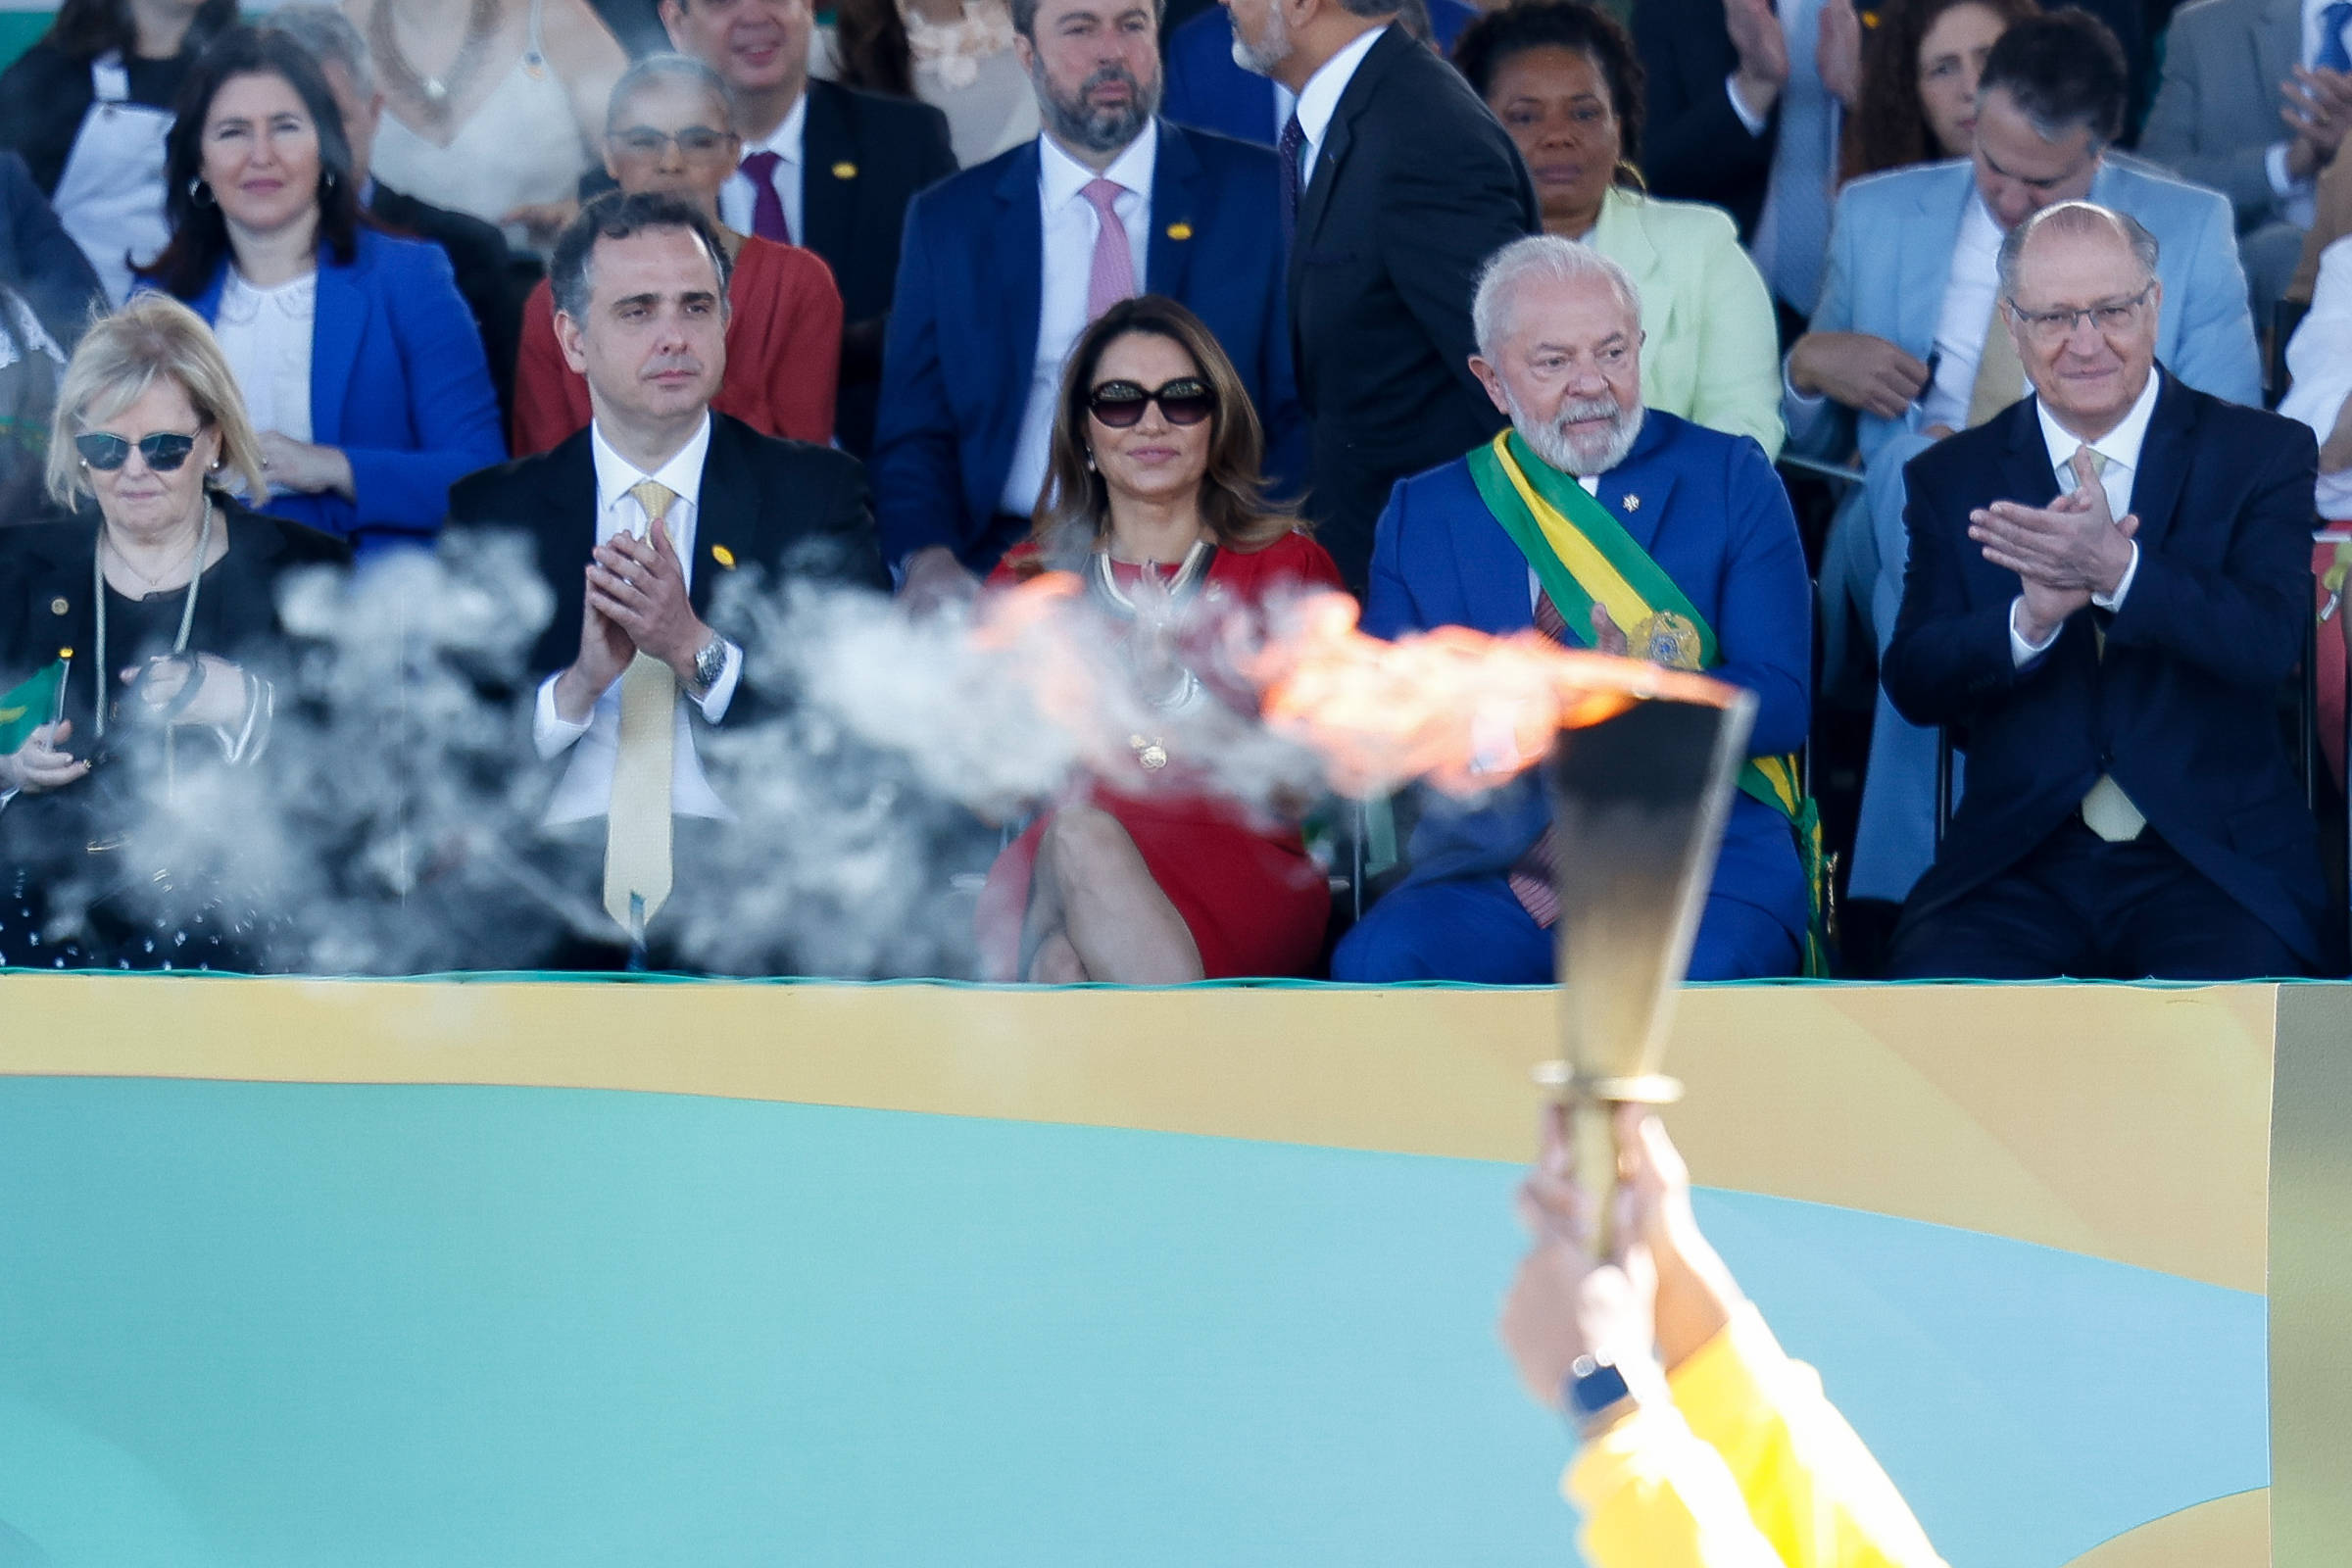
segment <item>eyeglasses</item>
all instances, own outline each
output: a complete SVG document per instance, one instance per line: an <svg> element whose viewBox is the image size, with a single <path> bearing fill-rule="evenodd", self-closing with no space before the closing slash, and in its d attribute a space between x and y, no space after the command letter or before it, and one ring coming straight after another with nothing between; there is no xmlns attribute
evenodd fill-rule
<svg viewBox="0 0 2352 1568"><path fill-rule="evenodd" d="M1165 419L1172 425L1189 426L1201 422L1214 413L1217 399L1214 390L1198 377L1182 377L1150 391L1133 381L1115 380L1097 385L1089 395L1087 405L1094 418L1110 429L1132 428L1142 420L1147 405L1156 402Z"/></svg>
<svg viewBox="0 0 2352 1568"><path fill-rule="evenodd" d="M2082 308L2063 308L2046 311L2028 311L2012 297L2008 301L2011 311L2030 338L2042 345L2053 345L2071 337L2078 322L2087 318L2103 334L2121 332L2131 326L2138 309L2148 298L2154 287L2153 281L2132 297Z"/></svg>
<svg viewBox="0 0 2352 1568"><path fill-rule="evenodd" d="M613 134L610 139L626 153L641 157L659 157L673 142L684 156L710 156L721 150L736 139L731 132L697 125L683 128L673 135L648 127L636 127Z"/></svg>
<svg viewBox="0 0 2352 1568"><path fill-rule="evenodd" d="M150 469L157 472L172 472L183 466L193 450L197 436L172 432L155 432L133 442L110 433L95 432L75 436L74 445L84 463L93 469L111 471L122 468L134 444Z"/></svg>

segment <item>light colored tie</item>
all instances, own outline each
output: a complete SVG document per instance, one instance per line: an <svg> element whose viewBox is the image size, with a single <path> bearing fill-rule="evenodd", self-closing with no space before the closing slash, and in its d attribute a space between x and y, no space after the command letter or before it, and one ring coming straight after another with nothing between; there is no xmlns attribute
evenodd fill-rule
<svg viewBox="0 0 2352 1568"><path fill-rule="evenodd" d="M1124 224L1115 212L1114 201L1126 188L1109 179L1097 177L1082 188L1081 195L1094 209L1100 219L1091 267L1088 301L1088 318L1091 323L1113 304L1136 295L1137 289L1130 240Z"/></svg>
<svg viewBox="0 0 2352 1568"><path fill-rule="evenodd" d="M1817 304L1832 217L1832 188L1838 132L1838 107L1821 82L1816 53L1822 0L1784 0L1779 6L1789 71L1779 100L1779 129L1768 176L1765 202L1759 216L1754 252L1773 294L1804 316L1810 316Z"/></svg>
<svg viewBox="0 0 2352 1568"><path fill-rule="evenodd" d="M603 905L615 921L636 941L665 901L672 886L672 825L671 805L677 681L667 664L639 651L622 674L617 753L608 814L608 835ZM629 490L646 513L649 538L654 524L664 520L677 495L665 486L646 479Z"/></svg>
<svg viewBox="0 0 2352 1568"><path fill-rule="evenodd" d="M1972 386L1965 427L1975 428L2019 400L2024 394L2025 372L1996 295Z"/></svg>
<svg viewBox="0 0 2352 1568"><path fill-rule="evenodd" d="M2146 819L2111 776L2103 773L2083 799L2080 809L2086 825L2101 839L2114 844L2135 840L2146 827ZM2102 476L2110 459L2085 444L2080 451L2087 454L2094 477ZM2093 620L2094 647L2103 661L2105 639L2103 629Z"/></svg>

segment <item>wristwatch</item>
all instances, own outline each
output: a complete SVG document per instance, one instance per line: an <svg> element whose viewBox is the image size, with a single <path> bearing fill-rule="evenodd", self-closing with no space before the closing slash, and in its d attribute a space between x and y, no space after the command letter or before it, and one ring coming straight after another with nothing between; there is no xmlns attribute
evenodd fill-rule
<svg viewBox="0 0 2352 1568"><path fill-rule="evenodd" d="M1563 1402L1568 1419L1583 1433L1591 1433L1601 1417L1635 1397L1627 1380L1616 1364L1588 1354L1577 1356L1563 1385Z"/></svg>
<svg viewBox="0 0 2352 1568"><path fill-rule="evenodd" d="M695 656L693 687L697 695L707 695L724 674L728 645L725 637L713 632L710 640Z"/></svg>

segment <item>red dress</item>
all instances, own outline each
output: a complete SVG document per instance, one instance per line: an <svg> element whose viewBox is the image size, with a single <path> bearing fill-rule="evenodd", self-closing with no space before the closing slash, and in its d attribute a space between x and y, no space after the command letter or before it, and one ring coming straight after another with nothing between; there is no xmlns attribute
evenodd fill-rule
<svg viewBox="0 0 2352 1568"><path fill-rule="evenodd" d="M725 375L711 407L764 433L822 445L832 440L844 308L828 265L812 251L747 236L730 278ZM566 366L555 333L551 286L543 279L526 300L515 376L513 445L517 457L548 451L590 423L592 411L586 379Z"/></svg>
<svg viewBox="0 0 2352 1568"><path fill-rule="evenodd" d="M1254 819L1240 806L1210 796L1170 791L1132 794L1100 777L1080 785L1076 797L1114 815L1135 843L1152 878L1180 914L1197 945L1206 977L1298 976L1313 971L1321 956L1330 909L1326 873L1307 854L1298 828ZM1253 553L1219 549L1202 582L1252 608L1278 587L1345 590L1341 575L1323 547L1294 532ZM1039 841L1053 814L1041 813L993 865L979 906L980 941L988 973L1001 976L1017 971L1021 931ZM1026 545L1007 557L989 579L993 587L1014 582L1035 555ZM1130 582L1136 568L1115 568Z"/></svg>

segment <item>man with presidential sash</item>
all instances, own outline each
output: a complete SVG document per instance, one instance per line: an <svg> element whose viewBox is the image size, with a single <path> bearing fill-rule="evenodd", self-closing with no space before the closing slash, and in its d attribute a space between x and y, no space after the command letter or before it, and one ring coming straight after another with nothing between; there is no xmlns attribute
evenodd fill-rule
<svg viewBox="0 0 2352 1568"><path fill-rule="evenodd" d="M1470 364L1512 428L1461 460L1397 483L1377 528L1364 629L1384 638L1451 623L1501 636L1535 627L1562 642L1703 670L1756 693L1753 757L1742 773L1691 960L1691 979L1758 978L1821 970L1817 915L1818 829L1796 772L1809 722L1810 584L1788 498L1760 446L1642 407L1640 297L1625 270L1588 246L1546 235L1510 243L1486 265L1473 307L1479 353ZM1334 956L1335 979L1372 983L1421 979L1538 984L1554 978L1547 808L1531 777L1466 806L1430 796L1410 840L1410 873L1350 931Z"/></svg>

